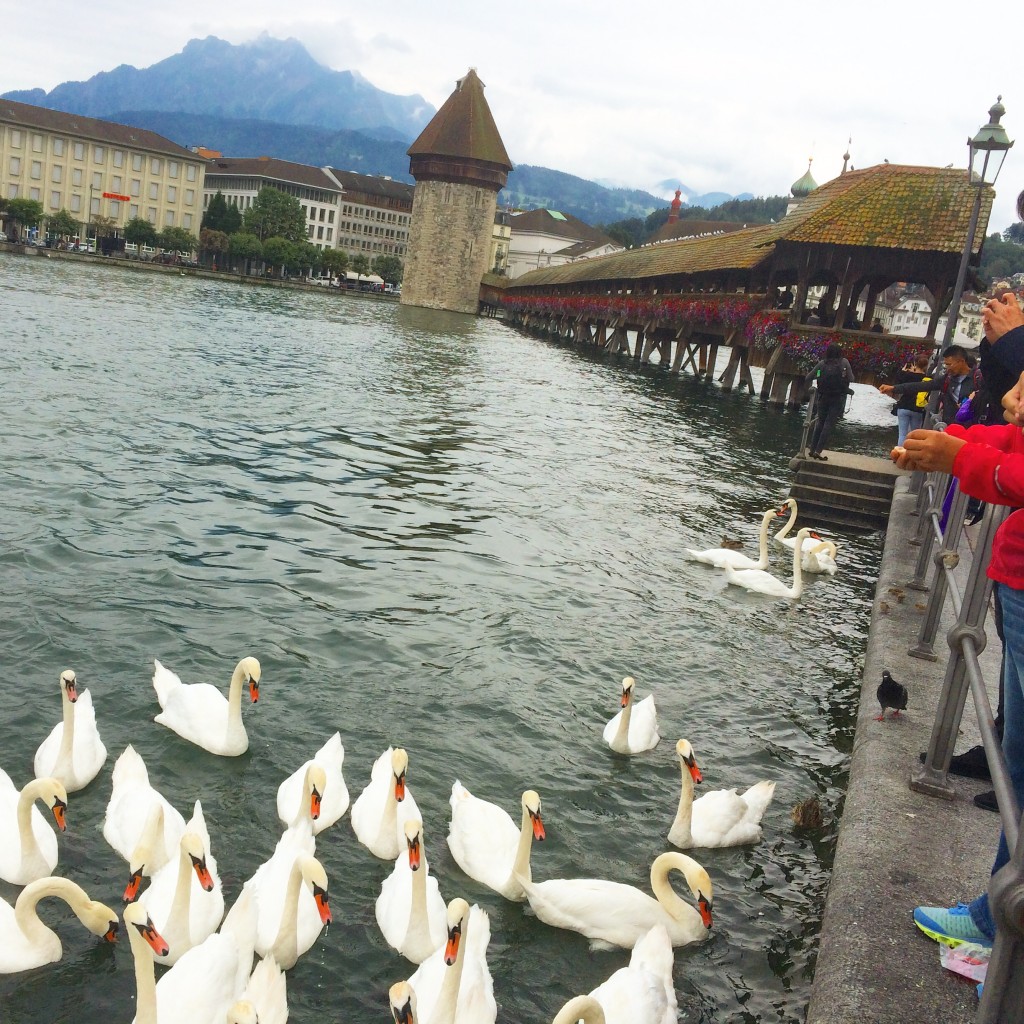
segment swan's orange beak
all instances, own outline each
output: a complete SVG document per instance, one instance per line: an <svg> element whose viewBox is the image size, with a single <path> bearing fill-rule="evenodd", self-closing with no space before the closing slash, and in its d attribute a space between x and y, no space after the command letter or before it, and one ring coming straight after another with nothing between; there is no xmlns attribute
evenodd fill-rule
<svg viewBox="0 0 1024 1024"><path fill-rule="evenodd" d="M405 795L405 775L404 771L401 775L395 776L395 784L394 788L395 798L397 802L403 802Z"/></svg>
<svg viewBox="0 0 1024 1024"><path fill-rule="evenodd" d="M123 897L124 903L130 903L135 901L138 897L141 884L143 870L141 867L131 874L129 881L124 891Z"/></svg>
<svg viewBox="0 0 1024 1024"><path fill-rule="evenodd" d="M392 1006L392 1012L395 1024L416 1024L414 1013L412 1008L411 999L401 1007Z"/></svg>
<svg viewBox="0 0 1024 1024"><path fill-rule="evenodd" d="M78 694L76 682L75 680L68 680L65 684L65 688L68 698L71 703L75 703L78 698Z"/></svg>
<svg viewBox="0 0 1024 1024"><path fill-rule="evenodd" d="M786 516L789 512L789 508L786 504L777 509L775 515L778 517Z"/></svg>
<svg viewBox="0 0 1024 1024"><path fill-rule="evenodd" d="M419 870L421 859L421 849L418 837L414 837L408 841L409 868L413 871Z"/></svg>
<svg viewBox="0 0 1024 1024"><path fill-rule="evenodd" d="M314 884L313 893L322 924L328 927L332 922L333 918L330 910L327 891Z"/></svg>
<svg viewBox="0 0 1024 1024"><path fill-rule="evenodd" d="M536 813L529 811L533 830L533 836L535 840L542 841L546 839L546 834L540 812Z"/></svg>
<svg viewBox="0 0 1024 1024"><path fill-rule="evenodd" d="M703 894L698 894L697 907L704 927L710 929L712 926L712 914L711 910L712 904Z"/></svg>
<svg viewBox="0 0 1024 1024"><path fill-rule="evenodd" d="M693 756L684 760L694 783L698 784L702 783L703 779L702 773Z"/></svg>
<svg viewBox="0 0 1024 1024"><path fill-rule="evenodd" d="M157 956L166 957L169 953L169 946L153 925L151 919L147 917L147 921L144 925L140 924L135 925L139 932L156 954Z"/></svg>
<svg viewBox="0 0 1024 1024"><path fill-rule="evenodd" d="M258 702L259 696L259 681L253 677L250 677L249 682L249 690L251 702L254 703Z"/></svg>
<svg viewBox="0 0 1024 1024"><path fill-rule="evenodd" d="M321 805L322 797L315 787L311 790L310 801L310 814L313 821L318 820L321 813Z"/></svg>
<svg viewBox="0 0 1024 1024"><path fill-rule="evenodd" d="M214 889L214 883L212 876L207 867L205 860L191 856L192 864L196 874L204 891L209 892Z"/></svg>
<svg viewBox="0 0 1024 1024"><path fill-rule="evenodd" d="M55 799L51 809L57 825L61 832L66 831L66 803L58 798Z"/></svg>
<svg viewBox="0 0 1024 1024"><path fill-rule="evenodd" d="M110 926L103 936L103 941L110 943L115 943L118 941L119 923L116 919L111 922Z"/></svg>
<svg viewBox="0 0 1024 1024"><path fill-rule="evenodd" d="M629 704L630 700L630 690L624 689L621 694L620 701L620 707L625 708Z"/></svg>
<svg viewBox="0 0 1024 1024"><path fill-rule="evenodd" d="M459 946L461 941L462 928L460 923L449 929L447 942L445 948L444 958L446 966L452 966L457 958Z"/></svg>

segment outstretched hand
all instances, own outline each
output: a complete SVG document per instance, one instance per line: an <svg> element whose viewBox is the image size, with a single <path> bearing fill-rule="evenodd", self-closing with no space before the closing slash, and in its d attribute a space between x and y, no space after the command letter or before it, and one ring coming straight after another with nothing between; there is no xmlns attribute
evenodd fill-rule
<svg viewBox="0 0 1024 1024"><path fill-rule="evenodd" d="M893 448L890 454L892 461L901 469L951 473L956 455L967 441L954 437L944 432L918 429L911 432L906 438L902 447Z"/></svg>
<svg viewBox="0 0 1024 1024"><path fill-rule="evenodd" d="M982 315L983 325L985 336L990 342L994 343L1009 331L1017 327L1024 326L1024 312L1021 308L1015 294L1011 291L1007 291L1002 296L990 299L985 305Z"/></svg>
<svg viewBox="0 0 1024 1024"><path fill-rule="evenodd" d="M1016 426L1024 426L1024 372L1016 383L1002 398L1002 403L1004 410L1004 419L1009 423Z"/></svg>

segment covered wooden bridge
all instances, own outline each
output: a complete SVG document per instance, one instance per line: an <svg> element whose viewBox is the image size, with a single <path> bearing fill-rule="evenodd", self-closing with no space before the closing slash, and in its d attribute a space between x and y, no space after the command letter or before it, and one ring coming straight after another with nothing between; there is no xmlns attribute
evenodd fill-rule
<svg viewBox="0 0 1024 1024"><path fill-rule="evenodd" d="M832 341L840 344L861 383L887 382L912 355L933 345L936 324L951 300L977 190L964 170L885 164L847 172L795 200L780 222L714 236L667 242L532 272L512 281L488 276L481 287L481 303L529 331L629 355L636 360L714 378L720 349L729 349L729 359L720 378L725 387L745 386L754 392L750 366L766 369L761 396L776 404L800 405L805 375ZM935 300L927 339L910 339L864 331L872 323L877 295L895 282L925 284ZM994 195L990 187L982 186L981 214L972 254L977 263ZM811 292L823 292L811 310Z"/></svg>

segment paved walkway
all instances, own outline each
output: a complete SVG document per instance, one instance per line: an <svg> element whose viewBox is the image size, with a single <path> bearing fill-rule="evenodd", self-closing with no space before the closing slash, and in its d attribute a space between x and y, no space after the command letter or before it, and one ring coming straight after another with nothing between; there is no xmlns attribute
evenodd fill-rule
<svg viewBox="0 0 1024 1024"><path fill-rule="evenodd" d="M999 815L976 808L971 798L991 784L949 776L958 791L953 802L914 793L907 784L920 752L927 748L948 654L944 636L954 619L949 599L935 648L940 660L934 663L911 658L905 652L916 643L927 595L906 588L902 603L895 594L912 578L918 549L908 545L918 526L907 475L897 482L867 645L860 705L851 769L807 1018L808 1024L970 1024L975 1018L978 1002L974 984L940 967L938 947L913 925L912 910L918 904L945 906L975 897L986 885L999 833ZM876 689L884 668L909 687L909 708L902 720L877 722ZM987 646L980 660L995 709L1001 647L989 616ZM980 741L973 706L969 696L956 749L958 753ZM963 544L960 570L965 580L969 561L968 537Z"/></svg>

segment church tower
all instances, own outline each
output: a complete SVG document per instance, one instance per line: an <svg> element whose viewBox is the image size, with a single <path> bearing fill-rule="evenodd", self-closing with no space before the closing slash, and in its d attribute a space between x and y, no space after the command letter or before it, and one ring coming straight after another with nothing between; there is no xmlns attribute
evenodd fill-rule
<svg viewBox="0 0 1024 1024"><path fill-rule="evenodd" d="M487 270L498 192L504 186L512 166L484 96L484 86L472 67L458 83L455 90L409 149L410 171L416 182L401 297L402 304L472 313L477 313L481 279Z"/></svg>

